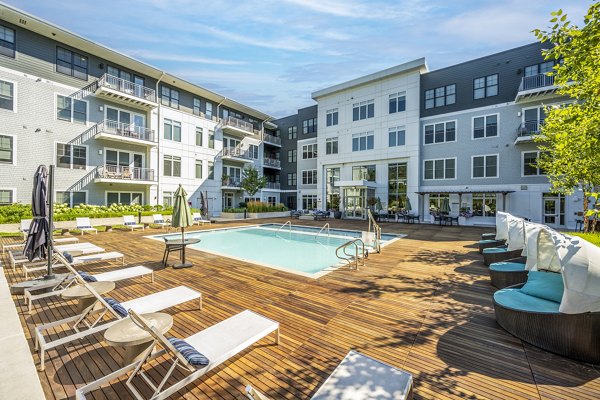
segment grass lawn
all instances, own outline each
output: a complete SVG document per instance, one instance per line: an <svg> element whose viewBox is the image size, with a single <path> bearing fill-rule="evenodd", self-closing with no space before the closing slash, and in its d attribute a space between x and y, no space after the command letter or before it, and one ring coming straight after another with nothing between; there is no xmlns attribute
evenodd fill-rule
<svg viewBox="0 0 600 400"><path fill-rule="evenodd" d="M576 236L580 237L600 247L600 232L589 233L575 232L568 232L569 235Z"/></svg>

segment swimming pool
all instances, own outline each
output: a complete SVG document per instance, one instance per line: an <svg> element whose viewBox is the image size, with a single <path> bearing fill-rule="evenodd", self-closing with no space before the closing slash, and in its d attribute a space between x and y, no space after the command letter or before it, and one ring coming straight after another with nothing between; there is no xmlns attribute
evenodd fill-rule
<svg viewBox="0 0 600 400"><path fill-rule="evenodd" d="M293 225L291 229L287 226L280 230L281 224L265 224L255 226L204 230L186 233L186 237L202 239L199 243L188 247L215 254L258 264L315 278L322 275L340 265L340 261L335 254L336 248L352 239L361 237L361 231L341 230L331 230L328 236L325 232L317 236L320 228ZM383 245L402 236L386 234L381 236ZM170 238L178 238L180 234L150 236L155 239Z"/></svg>

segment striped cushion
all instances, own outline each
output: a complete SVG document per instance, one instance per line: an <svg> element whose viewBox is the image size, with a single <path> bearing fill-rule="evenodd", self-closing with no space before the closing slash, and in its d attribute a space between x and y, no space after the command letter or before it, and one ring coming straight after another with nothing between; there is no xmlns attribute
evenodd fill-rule
<svg viewBox="0 0 600 400"><path fill-rule="evenodd" d="M93 276L83 271L77 271L84 281L89 282L97 282L97 279Z"/></svg>
<svg viewBox="0 0 600 400"><path fill-rule="evenodd" d="M123 317L127 317L128 313L126 309L119 302L112 298L103 298L109 306L111 306L116 313Z"/></svg>
<svg viewBox="0 0 600 400"><path fill-rule="evenodd" d="M204 355L199 352L192 346L183 340L176 338L168 338L167 340L172 344L179 353L192 365L196 367L199 367L208 365L209 361Z"/></svg>
<svg viewBox="0 0 600 400"><path fill-rule="evenodd" d="M64 258L68 261L66 262L73 263L73 256L71 255L67 252L63 252L63 254Z"/></svg>
<svg viewBox="0 0 600 400"><path fill-rule="evenodd" d="M134 222L125 222L124 225L128 226L137 224Z"/></svg>
<svg viewBox="0 0 600 400"><path fill-rule="evenodd" d="M155 223L164 223L164 220L156 220Z"/></svg>
<svg viewBox="0 0 600 400"><path fill-rule="evenodd" d="M85 225L87 226L80 226L77 228L82 229L89 229L93 227L89 226Z"/></svg>

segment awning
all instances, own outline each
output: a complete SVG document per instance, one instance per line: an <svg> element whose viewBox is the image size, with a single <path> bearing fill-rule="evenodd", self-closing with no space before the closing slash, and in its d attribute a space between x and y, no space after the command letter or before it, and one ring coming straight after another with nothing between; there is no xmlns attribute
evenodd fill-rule
<svg viewBox="0 0 600 400"><path fill-rule="evenodd" d="M353 180L351 181L336 181L334 184L335 187L347 187L368 188L376 188L376 182L365 180Z"/></svg>
<svg viewBox="0 0 600 400"><path fill-rule="evenodd" d="M513 190L446 190L440 189L442 190L433 190L414 192L420 195L433 194L445 193L450 194L464 194L485 193L493 193L506 195L507 194L516 192Z"/></svg>

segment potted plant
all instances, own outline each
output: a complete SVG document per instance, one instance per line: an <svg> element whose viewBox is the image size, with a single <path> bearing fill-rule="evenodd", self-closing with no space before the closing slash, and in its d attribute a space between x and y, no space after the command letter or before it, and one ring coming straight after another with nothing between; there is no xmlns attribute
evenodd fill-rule
<svg viewBox="0 0 600 400"><path fill-rule="evenodd" d="M228 186L230 182L230 176L226 174L223 174L222 179L222 183L224 186Z"/></svg>
<svg viewBox="0 0 600 400"><path fill-rule="evenodd" d="M339 209L340 203L340 196L336 194L337 195L333 195L331 201L331 205L335 219L341 219L342 215L342 213Z"/></svg>

